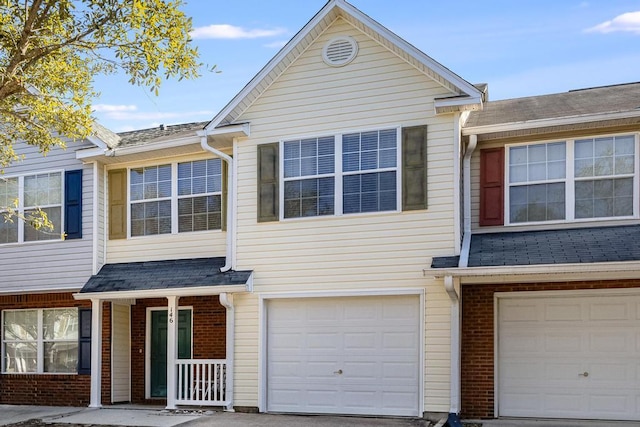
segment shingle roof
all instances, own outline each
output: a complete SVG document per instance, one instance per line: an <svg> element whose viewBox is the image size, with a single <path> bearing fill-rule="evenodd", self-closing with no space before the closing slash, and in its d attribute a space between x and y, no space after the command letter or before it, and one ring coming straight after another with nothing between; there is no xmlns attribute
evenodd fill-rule
<svg viewBox="0 0 640 427"><path fill-rule="evenodd" d="M640 110L640 82L584 89L555 94L486 102L482 110L471 112L464 128L522 122L536 120L569 117L584 115Z"/></svg>
<svg viewBox="0 0 640 427"><path fill-rule="evenodd" d="M90 278L82 289L81 293L148 290L157 289L172 289L190 287L245 285L252 273L251 271L229 271L221 274L218 269L225 264L225 257L212 258L190 259L112 264L105 264L98 273Z"/></svg>
<svg viewBox="0 0 640 427"><path fill-rule="evenodd" d="M520 232L511 232L484 234L476 234L472 236L468 263L468 267L502 266L559 264L636 261L640 260L640 225L620 226Z"/></svg>
<svg viewBox="0 0 640 427"><path fill-rule="evenodd" d="M93 134L107 145L107 147L112 148L118 145L120 141L120 137L115 133L96 122L94 122L92 126L93 130Z"/></svg>
<svg viewBox="0 0 640 427"><path fill-rule="evenodd" d="M174 125L162 125L158 127L151 128L118 133L120 140L118 147L125 147L145 145L177 138L184 136L196 136L195 132L203 129L208 122L194 122Z"/></svg>
<svg viewBox="0 0 640 427"><path fill-rule="evenodd" d="M444 256L442 257L436 257L432 258L431 268L457 268L459 264L459 256Z"/></svg>

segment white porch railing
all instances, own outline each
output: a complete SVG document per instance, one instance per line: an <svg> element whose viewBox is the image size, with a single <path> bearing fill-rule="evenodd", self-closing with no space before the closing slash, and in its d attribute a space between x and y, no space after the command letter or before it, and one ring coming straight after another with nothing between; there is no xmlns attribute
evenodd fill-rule
<svg viewBox="0 0 640 427"><path fill-rule="evenodd" d="M227 367L225 359L180 359L176 361L177 371L177 397L176 404L180 405L215 406L226 406L228 402L226 394L226 371Z"/></svg>

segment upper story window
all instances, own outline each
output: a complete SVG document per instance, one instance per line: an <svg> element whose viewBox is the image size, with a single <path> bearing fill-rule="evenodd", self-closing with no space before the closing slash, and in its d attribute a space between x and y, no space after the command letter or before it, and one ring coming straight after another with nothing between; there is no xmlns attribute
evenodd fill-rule
<svg viewBox="0 0 640 427"><path fill-rule="evenodd" d="M4 373L77 373L79 348L78 339L78 308L57 308L50 309L6 310L2 312L2 360Z"/></svg>
<svg viewBox="0 0 640 427"><path fill-rule="evenodd" d="M221 229L221 216L222 172L220 159L202 160L129 169L130 224L131 237L184 232Z"/></svg>
<svg viewBox="0 0 640 427"><path fill-rule="evenodd" d="M631 217L638 214L634 210L634 192L636 169L636 139L634 135L623 135L571 140L548 143L509 146L507 151L508 155L508 192L508 219L511 224L520 223L597 218Z"/></svg>
<svg viewBox="0 0 640 427"><path fill-rule="evenodd" d="M38 208L44 212L53 225L53 230L37 230L23 221L14 218L13 221L6 221L0 217L0 243L13 243L61 239L63 192L61 171L45 173L0 179L0 207L13 207L22 216L29 217Z"/></svg>
<svg viewBox="0 0 640 427"><path fill-rule="evenodd" d="M297 140L282 141L283 218L288 218L369 212L394 211L399 209L398 171L399 129L386 129L376 131L360 132Z"/></svg>

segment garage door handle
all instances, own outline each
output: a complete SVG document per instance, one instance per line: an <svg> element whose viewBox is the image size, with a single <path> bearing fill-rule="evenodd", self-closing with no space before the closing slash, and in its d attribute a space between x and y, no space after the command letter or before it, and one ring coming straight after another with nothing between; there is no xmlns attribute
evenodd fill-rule
<svg viewBox="0 0 640 427"><path fill-rule="evenodd" d="M589 376L589 373L587 372L583 372L585 373L581 373L577 374L580 376L587 377Z"/></svg>
<svg viewBox="0 0 640 427"><path fill-rule="evenodd" d="M339 371L334 371L334 374L339 374L340 376L343 372L342 369L337 370Z"/></svg>

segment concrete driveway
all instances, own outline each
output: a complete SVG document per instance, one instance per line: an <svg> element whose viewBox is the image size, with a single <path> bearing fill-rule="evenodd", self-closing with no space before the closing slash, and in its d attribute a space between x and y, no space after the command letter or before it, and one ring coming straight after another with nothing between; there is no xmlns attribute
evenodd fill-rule
<svg viewBox="0 0 640 427"><path fill-rule="evenodd" d="M318 416L260 414L235 413L191 410L179 411L168 411L156 408L129 406L125 407L106 407L99 409L86 408L0 405L0 426L10 426L32 420L41 420L45 424L74 427L83 425L100 426L171 427L275 427L359 427L427 427L431 425L428 421L419 419ZM21 424L22 427L30 424Z"/></svg>

